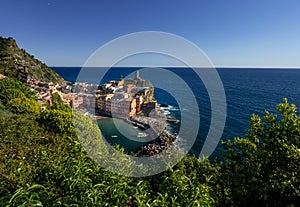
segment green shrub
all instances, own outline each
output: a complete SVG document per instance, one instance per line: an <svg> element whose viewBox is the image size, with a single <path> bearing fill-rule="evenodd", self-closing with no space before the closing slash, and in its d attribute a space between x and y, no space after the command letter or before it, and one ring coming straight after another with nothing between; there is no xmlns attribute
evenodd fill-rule
<svg viewBox="0 0 300 207"><path fill-rule="evenodd" d="M9 88L5 88L0 94L0 100L1 100L3 104L7 104L10 100L15 99L15 98L26 99L26 97L24 93L21 90L17 89Z"/></svg>
<svg viewBox="0 0 300 207"><path fill-rule="evenodd" d="M10 111L14 113L25 114L36 114L36 115L40 114L41 108L40 104L36 101L31 99L25 98L14 98L7 102L6 106Z"/></svg>
<svg viewBox="0 0 300 207"><path fill-rule="evenodd" d="M9 78L5 77L7 78L0 79L0 94L4 95L4 90L8 89L12 89L21 91L26 97L30 99L34 99L37 100L37 92L32 90L31 89L31 88L25 85L19 81Z"/></svg>
<svg viewBox="0 0 300 207"><path fill-rule="evenodd" d="M40 124L46 128L49 132L60 133L65 134L69 134L73 132L74 130L73 122L72 117L73 119L72 112L68 112L60 110L55 109L51 109L49 110L45 110L41 112L39 119L38 119Z"/></svg>
<svg viewBox="0 0 300 207"><path fill-rule="evenodd" d="M40 105L37 101L37 92L33 91L27 86L16 80L8 78L5 78L0 80L0 101L5 105L7 109L14 113L35 114L39 114L41 110L41 106Z"/></svg>

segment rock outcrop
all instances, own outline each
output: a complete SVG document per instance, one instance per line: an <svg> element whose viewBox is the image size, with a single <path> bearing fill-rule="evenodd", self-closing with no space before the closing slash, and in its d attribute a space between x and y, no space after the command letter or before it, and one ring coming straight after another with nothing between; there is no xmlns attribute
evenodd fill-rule
<svg viewBox="0 0 300 207"><path fill-rule="evenodd" d="M55 72L43 63L35 58L24 50L19 48L16 42L13 38L9 37L10 38L4 38L0 36L0 74L13 78L17 79L22 82L26 82L27 79L36 79L45 82L50 82L57 83L61 85L66 84L65 80L61 77Z"/></svg>
<svg viewBox="0 0 300 207"><path fill-rule="evenodd" d="M141 147L141 148L139 151L139 155L142 156L147 155L145 156L150 156L154 155L159 154L163 151L168 149L174 142L176 140L176 136L175 136L171 134L166 131L163 131L160 135L154 142L150 143L145 146Z"/></svg>

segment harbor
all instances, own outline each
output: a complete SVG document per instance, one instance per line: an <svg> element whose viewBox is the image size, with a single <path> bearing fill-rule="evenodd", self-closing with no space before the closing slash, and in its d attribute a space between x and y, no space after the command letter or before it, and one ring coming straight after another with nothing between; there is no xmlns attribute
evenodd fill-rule
<svg viewBox="0 0 300 207"><path fill-rule="evenodd" d="M141 155L151 155L160 153L163 150L168 147L175 141L177 137L166 131L166 124L169 123L175 124L179 123L179 120L166 114L170 114L167 104L158 104L154 96L154 87L149 80L145 80L141 78L138 71L136 71L134 77L135 78L123 79L121 75L119 82L112 80L98 86L96 90L93 90L95 96L90 99L87 105L87 109L91 108L95 110L98 124L106 140L112 145L120 145L127 152L137 152ZM78 91L87 91L80 88L77 88Z"/></svg>

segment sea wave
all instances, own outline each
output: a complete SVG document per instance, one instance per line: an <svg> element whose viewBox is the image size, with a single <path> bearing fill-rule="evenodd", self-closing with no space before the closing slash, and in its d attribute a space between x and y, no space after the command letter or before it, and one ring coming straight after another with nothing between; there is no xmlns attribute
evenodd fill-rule
<svg viewBox="0 0 300 207"><path fill-rule="evenodd" d="M173 144L180 149L184 151L186 150L188 144L186 140L179 136L176 136L176 139Z"/></svg>
<svg viewBox="0 0 300 207"><path fill-rule="evenodd" d="M173 105L168 105L168 107L160 107L162 110L167 111L180 111L180 108L179 107L171 106Z"/></svg>

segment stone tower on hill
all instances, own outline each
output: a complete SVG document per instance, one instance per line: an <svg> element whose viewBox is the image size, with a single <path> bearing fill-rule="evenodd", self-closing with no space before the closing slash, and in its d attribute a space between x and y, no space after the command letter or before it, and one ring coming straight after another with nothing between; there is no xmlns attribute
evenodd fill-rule
<svg viewBox="0 0 300 207"><path fill-rule="evenodd" d="M139 71L135 71L135 78L133 79L137 80L141 79L139 75Z"/></svg>

